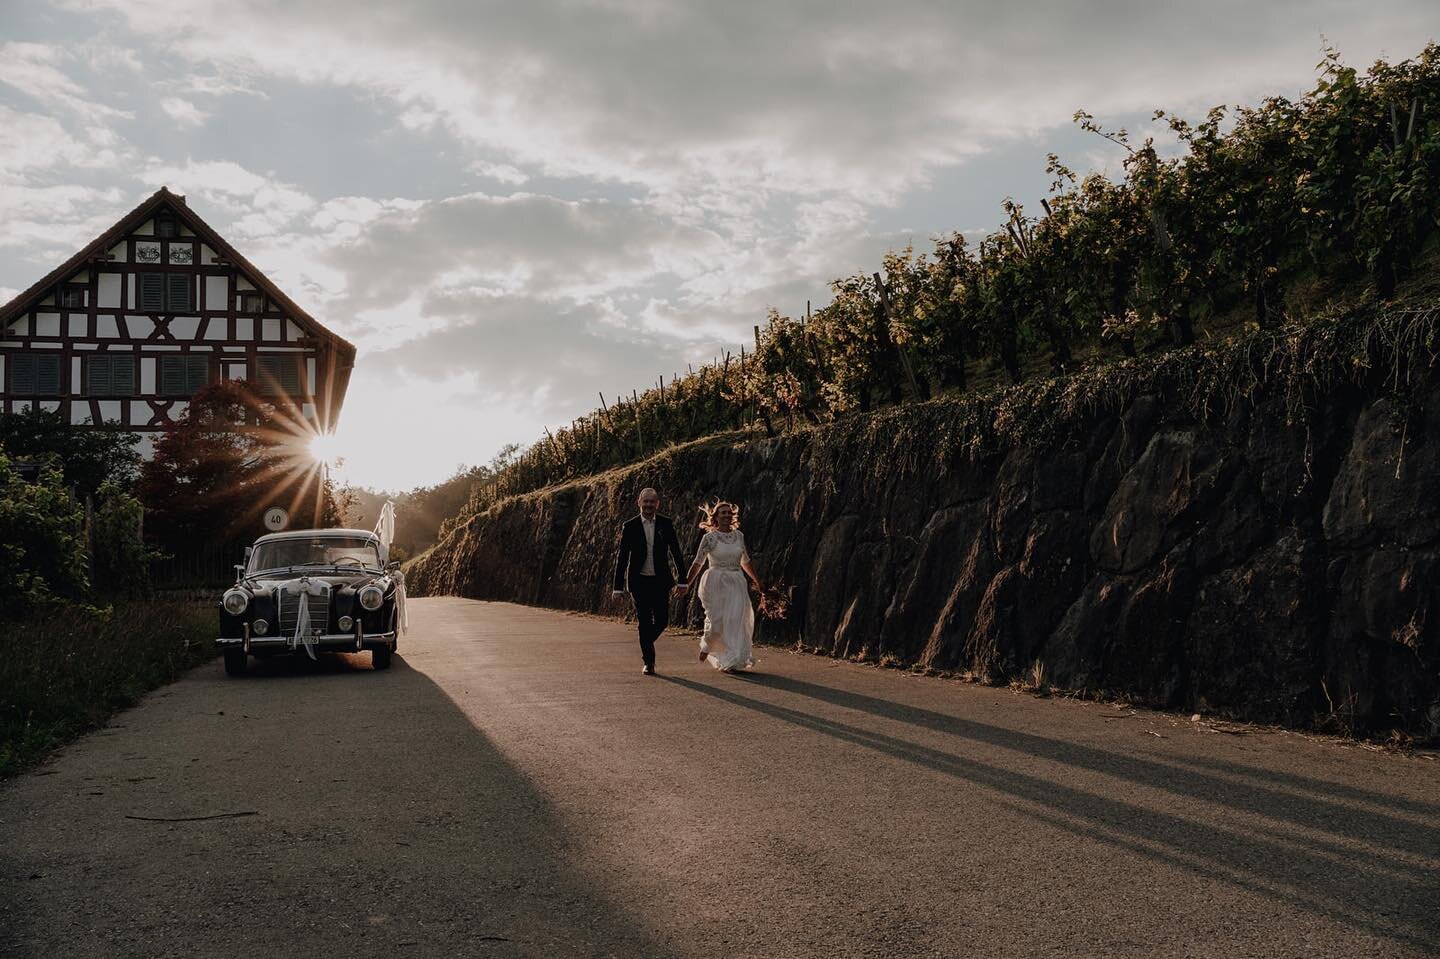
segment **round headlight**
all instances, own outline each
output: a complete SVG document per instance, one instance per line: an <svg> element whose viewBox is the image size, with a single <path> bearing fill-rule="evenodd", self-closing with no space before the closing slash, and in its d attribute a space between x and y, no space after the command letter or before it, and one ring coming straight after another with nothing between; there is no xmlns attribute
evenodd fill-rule
<svg viewBox="0 0 1440 959"><path fill-rule="evenodd" d="M338 627L343 632L347 632L353 627L353 621L351 617L347 616L343 616L338 619Z"/></svg>
<svg viewBox="0 0 1440 959"><path fill-rule="evenodd" d="M243 590L233 589L224 594L222 601L224 609L232 615L241 615L249 605L249 593Z"/></svg>
<svg viewBox="0 0 1440 959"><path fill-rule="evenodd" d="M264 619L257 619L251 624L252 632L256 635L264 635L268 633L269 623Z"/></svg>
<svg viewBox="0 0 1440 959"><path fill-rule="evenodd" d="M384 593L380 588L372 585L363 588L359 593L359 601L362 607L368 610L375 610L380 608L383 602Z"/></svg>

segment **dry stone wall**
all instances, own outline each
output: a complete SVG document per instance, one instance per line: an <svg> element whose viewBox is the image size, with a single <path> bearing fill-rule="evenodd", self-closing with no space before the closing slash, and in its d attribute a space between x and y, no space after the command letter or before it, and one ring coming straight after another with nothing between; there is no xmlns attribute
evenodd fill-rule
<svg viewBox="0 0 1440 959"><path fill-rule="evenodd" d="M451 594L618 615L609 595L618 530L641 486L658 487L689 551L696 545L695 506L719 494L739 501L748 544L762 578L796 584L796 603L786 622L764 624L762 640L802 644L826 655L966 672L993 681L1042 679L1052 686L1258 721L1434 733L1440 697L1440 388L1423 381L1401 400L1376 375L1373 386L1345 385L1310 400L1298 418L1285 397L1260 391L1223 414L1200 420L1162 392L1138 392L1114 410L1095 411L1060 437L978 456L948 437L945 402L900 409L772 439L720 438L679 447L627 469L504 501L469 520L408 569L412 594ZM676 604L675 618L698 616L696 603Z"/></svg>

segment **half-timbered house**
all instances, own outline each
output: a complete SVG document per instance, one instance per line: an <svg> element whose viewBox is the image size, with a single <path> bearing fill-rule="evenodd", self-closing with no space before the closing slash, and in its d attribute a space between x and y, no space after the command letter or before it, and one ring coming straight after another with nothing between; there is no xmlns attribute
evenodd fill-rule
<svg viewBox="0 0 1440 959"><path fill-rule="evenodd" d="M0 408L12 412L34 407L57 411L75 426L120 427L141 434L141 454L149 455L156 435L182 415L195 391L222 378L248 380L323 433L333 430L341 409L356 349L305 312L189 208L184 198L163 187L82 250L0 309Z"/></svg>

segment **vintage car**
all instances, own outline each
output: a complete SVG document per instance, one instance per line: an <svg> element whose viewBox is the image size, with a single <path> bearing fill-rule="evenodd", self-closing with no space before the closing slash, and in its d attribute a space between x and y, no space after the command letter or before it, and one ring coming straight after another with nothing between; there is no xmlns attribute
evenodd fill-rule
<svg viewBox="0 0 1440 959"><path fill-rule="evenodd" d="M387 550L375 532L350 529L282 531L260 537L245 553L245 563L236 565L237 583L223 594L219 607L219 644L228 675L243 674L250 656L263 657L283 653L355 652L371 650L373 669L388 669L397 646L403 615L404 589L398 563L388 562Z"/></svg>

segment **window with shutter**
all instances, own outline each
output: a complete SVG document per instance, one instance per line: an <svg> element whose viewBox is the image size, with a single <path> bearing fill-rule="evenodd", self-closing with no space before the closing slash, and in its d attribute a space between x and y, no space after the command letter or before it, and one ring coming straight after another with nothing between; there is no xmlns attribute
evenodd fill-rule
<svg viewBox="0 0 1440 959"><path fill-rule="evenodd" d="M163 395L193 395L209 383L209 358L205 356L192 355L162 357L160 361L160 389Z"/></svg>
<svg viewBox="0 0 1440 959"><path fill-rule="evenodd" d="M19 395L34 394L36 381L36 368L35 363L36 357L23 354L11 354L9 358L10 364L10 389L12 393Z"/></svg>
<svg viewBox="0 0 1440 959"><path fill-rule="evenodd" d="M179 235L179 226L177 221L172 215L166 214L162 214L155 220L155 235L159 237L174 237Z"/></svg>
<svg viewBox="0 0 1440 959"><path fill-rule="evenodd" d="M36 357L37 365L37 381L36 394L41 395L51 396L60 394L61 377L60 372L60 356L49 355Z"/></svg>
<svg viewBox="0 0 1440 959"><path fill-rule="evenodd" d="M192 310L191 301L192 286L191 277L187 274L166 274L166 305L165 309L169 312L183 312Z"/></svg>
<svg viewBox="0 0 1440 959"><path fill-rule="evenodd" d="M60 356L50 355L10 354L9 358L10 372L10 390L13 395L48 396L58 395L60 391Z"/></svg>
<svg viewBox="0 0 1440 959"><path fill-rule="evenodd" d="M296 396L300 395L300 381L298 361L296 357L291 355L263 355L257 358L259 379L263 392L270 394L285 394Z"/></svg>
<svg viewBox="0 0 1440 959"><path fill-rule="evenodd" d="M135 391L135 365L133 357L122 355L107 356L97 355L89 358L87 362L86 392L91 395L132 395Z"/></svg>
<svg viewBox="0 0 1440 959"><path fill-rule="evenodd" d="M157 273L143 273L138 275L138 308L145 311L159 312L165 309L164 288L164 275Z"/></svg>

